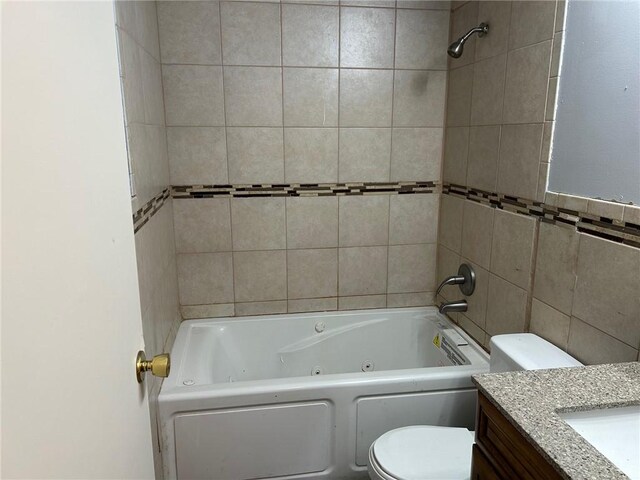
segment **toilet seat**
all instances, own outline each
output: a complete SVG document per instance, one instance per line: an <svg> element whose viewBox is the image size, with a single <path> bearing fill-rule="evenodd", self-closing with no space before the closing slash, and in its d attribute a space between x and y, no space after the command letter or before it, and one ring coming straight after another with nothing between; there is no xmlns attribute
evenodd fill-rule
<svg viewBox="0 0 640 480"><path fill-rule="evenodd" d="M410 426L389 431L377 439L369 449L369 473L371 478L375 480L458 480L469 479L470 475L472 446L474 441L474 433L464 428L441 427L431 426Z"/></svg>

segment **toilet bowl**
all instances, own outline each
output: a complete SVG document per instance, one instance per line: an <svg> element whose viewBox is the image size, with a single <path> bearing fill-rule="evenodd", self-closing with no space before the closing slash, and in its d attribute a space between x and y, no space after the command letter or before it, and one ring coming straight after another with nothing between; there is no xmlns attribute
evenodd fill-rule
<svg viewBox="0 0 640 480"><path fill-rule="evenodd" d="M373 443L369 451L369 475L372 480L423 480L427 479L440 480L450 480L469 479L472 448L474 440L474 433L464 428L460 428L429 426L411 426L393 430L384 434Z"/></svg>
<svg viewBox="0 0 640 480"><path fill-rule="evenodd" d="M390 430L380 437L370 446L368 471L371 480L466 480L470 477L472 449L475 434L465 428L417 425ZM532 334L510 334L491 337L491 344L490 372L494 373L510 371L529 370L563 367L582 366L580 362L543 339Z"/></svg>

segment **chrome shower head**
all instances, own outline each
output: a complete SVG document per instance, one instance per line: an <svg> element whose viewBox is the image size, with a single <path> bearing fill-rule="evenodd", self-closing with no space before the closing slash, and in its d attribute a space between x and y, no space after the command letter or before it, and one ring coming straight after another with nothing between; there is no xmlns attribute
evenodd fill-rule
<svg viewBox="0 0 640 480"><path fill-rule="evenodd" d="M478 36L481 37L485 36L489 30L489 25L485 23L481 23L480 25L471 29L464 35L450 45L447 52L450 56L454 58L458 58L462 55L465 43L474 33L478 33Z"/></svg>

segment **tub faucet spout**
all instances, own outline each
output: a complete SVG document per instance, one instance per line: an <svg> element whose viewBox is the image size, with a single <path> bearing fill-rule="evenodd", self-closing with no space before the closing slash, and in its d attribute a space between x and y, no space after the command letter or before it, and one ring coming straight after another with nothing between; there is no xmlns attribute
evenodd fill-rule
<svg viewBox="0 0 640 480"><path fill-rule="evenodd" d="M460 300L458 301L448 302L444 302L440 305L439 310L440 314L444 314L448 312L466 312L468 308L467 300Z"/></svg>

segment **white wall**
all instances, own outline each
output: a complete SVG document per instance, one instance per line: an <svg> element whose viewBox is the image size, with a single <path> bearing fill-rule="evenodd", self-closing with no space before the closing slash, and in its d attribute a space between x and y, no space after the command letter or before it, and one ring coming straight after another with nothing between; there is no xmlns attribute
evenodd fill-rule
<svg viewBox="0 0 640 480"><path fill-rule="evenodd" d="M109 2L4 2L2 8L2 416L3 478L153 478L148 402L144 390L136 383L133 368L136 351L143 347L122 107L118 71L113 5Z"/></svg>
<svg viewBox="0 0 640 480"><path fill-rule="evenodd" d="M560 83L549 187L551 191L640 204L640 1L569 1L568 5L562 71Z"/></svg>

